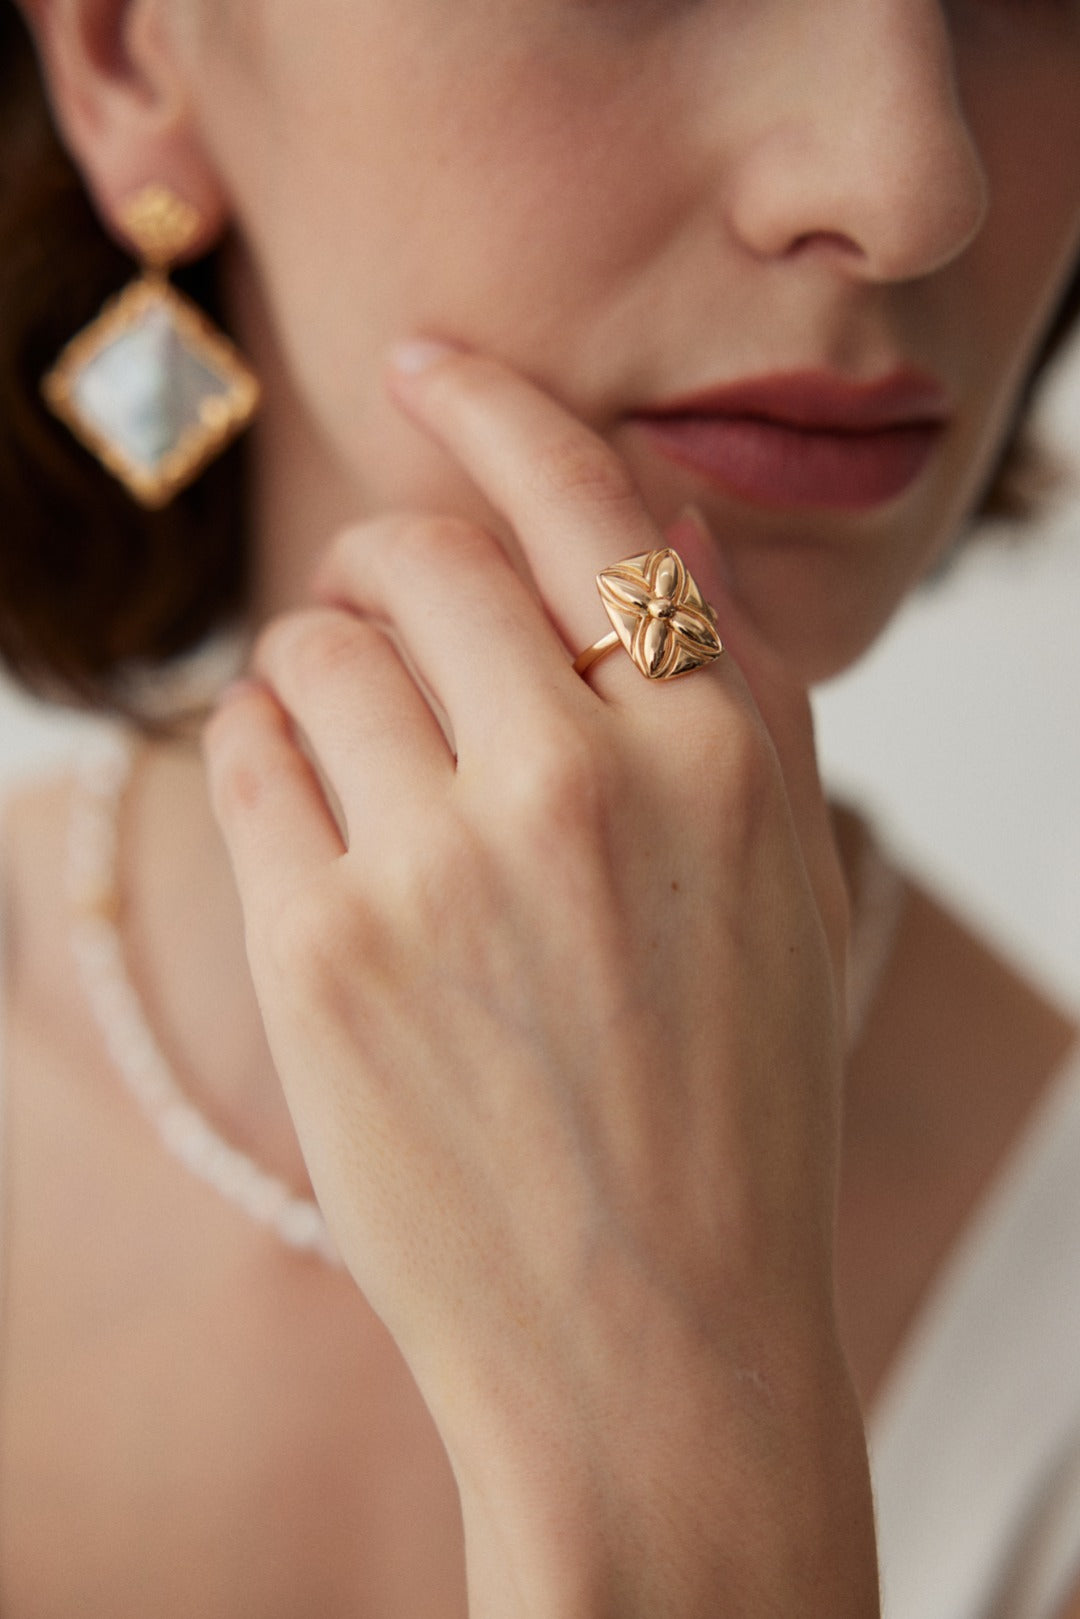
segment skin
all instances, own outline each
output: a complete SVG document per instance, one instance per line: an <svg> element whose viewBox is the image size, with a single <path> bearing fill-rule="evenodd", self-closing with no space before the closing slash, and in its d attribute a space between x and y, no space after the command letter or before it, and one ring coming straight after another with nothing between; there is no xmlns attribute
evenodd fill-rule
<svg viewBox="0 0 1080 1619"><path fill-rule="evenodd" d="M512 27L490 2L456 8L453 23L421 0L386 25L384 6L333 6L320 30L321 50L293 39L288 7L262 7L231 55L216 23L191 75L197 116L252 252L237 266L237 309L253 311L248 346L271 376L283 358L293 396L273 420L274 465L263 500L266 608L293 601L306 582L311 547L298 547L289 474L301 448L333 527L363 511L428 508L494 518L470 480L404 423L382 388L382 360L391 342L428 330L507 360L551 390L620 451L659 520L671 520L689 495L701 502L717 536L721 564L743 608L804 682L836 672L860 651L947 542L986 476L1032 345L1077 250L1076 181L1052 158L1075 139L1075 17L1068 8L1040 7L1037 26L1000 7L958 6L950 31L936 5L835 6L807 13L806 36L792 39L789 6L726 9L721 27L711 6L519 5ZM628 412L710 382L787 367L828 365L863 378L903 362L925 365L940 377L957 412L947 446L918 488L885 514L837 521L836 514L761 514L703 489L647 452ZM576 274L552 290L549 265L573 262ZM353 63L371 65L359 95ZM438 54L417 46L438 30ZM262 313L274 326L266 355ZM432 136L418 153L415 129Z"/></svg>
<svg viewBox="0 0 1080 1619"><path fill-rule="evenodd" d="M432 0L324 0L316 28L283 0L242 7L42 1L33 9L61 118L106 220L142 182L161 178L201 207L207 247L228 222L235 322L267 389L256 445L256 683L233 692L208 734L210 782L237 883L233 888L191 764L169 766L183 791L139 825L175 840L181 802L196 820L184 869L214 901L200 918L145 901L147 960L183 965L185 939L215 953L224 1005L290 1108L266 1127L270 1155L302 1152L356 1282L387 1328L432 1416L461 1496L472 1614L792 1613L867 1616L876 1608L865 1452L834 1307L845 880L815 766L806 685L850 663L951 539L987 477L1038 340L1080 250L1080 177L1060 156L1080 142L1080 19L1074 7L850 0L825 5L466 0L450 14ZM764 510L728 499L654 456L633 410L709 382L810 365L873 377L904 362L940 375L954 412L936 458L903 497L868 514ZM599 566L670 539L690 549L730 651L710 672L658 689L612 659L583 684L566 656L604 630L589 582ZM165 990L195 1070L230 1098L222 1065L200 1063L208 991ZM1041 1079L1069 1032L1028 1000L1017 1070ZM284 716L302 724L340 804L349 850ZM420 332L453 340L453 350L387 370L387 349ZM987 1173L1031 1096L1003 1083L1013 1100L979 1162ZM242 920L271 1051L239 957ZM416 674L449 722L456 758L412 678Z"/></svg>

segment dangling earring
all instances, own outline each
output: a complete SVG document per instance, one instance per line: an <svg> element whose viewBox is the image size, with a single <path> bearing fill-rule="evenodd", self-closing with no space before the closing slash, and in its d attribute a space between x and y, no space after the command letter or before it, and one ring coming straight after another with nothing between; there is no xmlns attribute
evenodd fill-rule
<svg viewBox="0 0 1080 1619"><path fill-rule="evenodd" d="M198 211L161 184L153 184L135 194L121 212L120 222L142 262L142 275L106 304L96 319L69 343L41 384L44 397L52 411L143 506L162 508L212 461L252 419L259 402L259 383L234 346L198 307L169 284L169 269L198 236L201 224Z"/></svg>

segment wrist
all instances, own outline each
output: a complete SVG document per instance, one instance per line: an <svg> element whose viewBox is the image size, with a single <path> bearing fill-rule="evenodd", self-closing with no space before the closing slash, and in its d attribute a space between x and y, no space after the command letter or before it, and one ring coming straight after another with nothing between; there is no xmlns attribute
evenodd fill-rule
<svg viewBox="0 0 1080 1619"><path fill-rule="evenodd" d="M835 1348L798 1357L788 1345L767 1370L698 1351L643 1369L633 1348L602 1389L577 1386L558 1395L539 1389L514 1414L488 1411L451 1455L460 1486L470 1575L470 1613L481 1619L514 1613L530 1619L654 1619L659 1612L681 1619L714 1619L718 1613L797 1615L804 1619L872 1619L878 1612L871 1498L861 1420L842 1359Z"/></svg>

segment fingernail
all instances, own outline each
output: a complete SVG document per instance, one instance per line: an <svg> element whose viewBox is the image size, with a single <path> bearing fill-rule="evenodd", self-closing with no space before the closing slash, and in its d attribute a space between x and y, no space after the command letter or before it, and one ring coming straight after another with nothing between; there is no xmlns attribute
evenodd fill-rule
<svg viewBox="0 0 1080 1619"><path fill-rule="evenodd" d="M461 351L454 345L440 340L421 338L407 341L398 345L391 351L390 362L394 369L403 376L419 376L450 354Z"/></svg>

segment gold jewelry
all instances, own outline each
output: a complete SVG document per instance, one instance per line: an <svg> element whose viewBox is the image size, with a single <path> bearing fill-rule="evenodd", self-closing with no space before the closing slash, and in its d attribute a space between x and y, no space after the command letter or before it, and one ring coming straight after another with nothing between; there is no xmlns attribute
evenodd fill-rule
<svg viewBox="0 0 1080 1619"><path fill-rule="evenodd" d="M601 599L614 628L612 632L581 652L572 664L575 672L582 675L597 661L621 644L642 674L651 679L671 679L708 664L721 654L723 647L716 628L716 616L676 552L667 547L627 559L601 572L596 580Z"/></svg>
<svg viewBox="0 0 1080 1619"><path fill-rule="evenodd" d="M168 280L169 269L197 238L202 224L198 211L163 185L151 184L134 195L122 210L119 221L142 262L142 275L106 304L96 319L68 344L41 385L49 408L144 507L162 508L215 458L253 418L259 402L259 383L232 343L193 302L177 291Z"/></svg>

